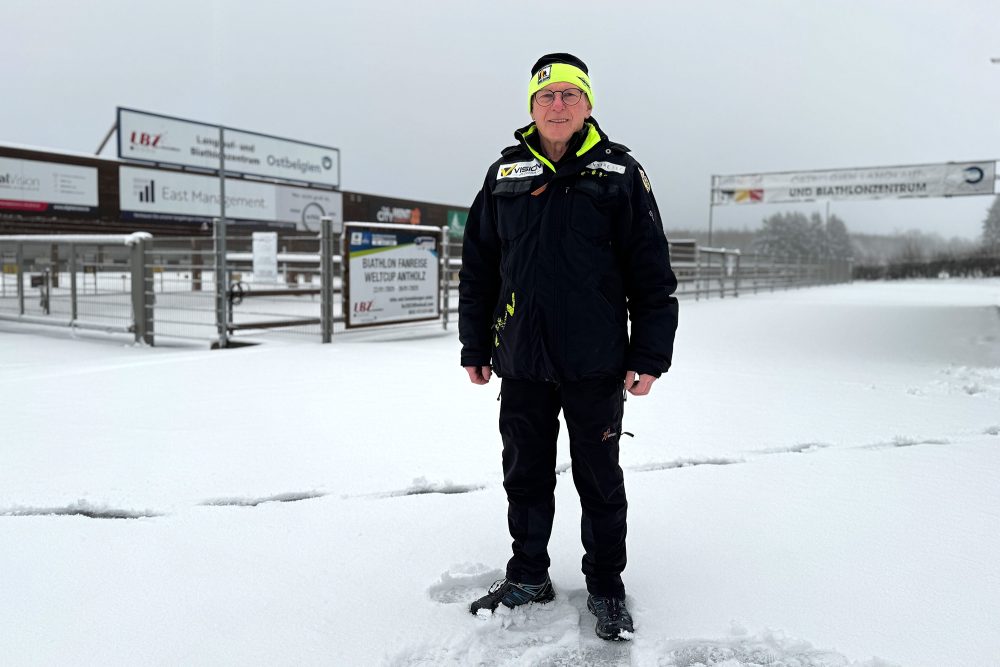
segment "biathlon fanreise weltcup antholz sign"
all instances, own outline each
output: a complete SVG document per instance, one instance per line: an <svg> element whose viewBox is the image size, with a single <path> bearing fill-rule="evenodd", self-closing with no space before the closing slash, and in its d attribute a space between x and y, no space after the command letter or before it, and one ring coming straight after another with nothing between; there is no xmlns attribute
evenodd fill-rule
<svg viewBox="0 0 1000 667"><path fill-rule="evenodd" d="M438 227L349 223L345 225L345 246L347 257L347 273L345 295L345 322L347 327L367 326L435 319L440 316L440 290L438 252L441 231Z"/></svg>

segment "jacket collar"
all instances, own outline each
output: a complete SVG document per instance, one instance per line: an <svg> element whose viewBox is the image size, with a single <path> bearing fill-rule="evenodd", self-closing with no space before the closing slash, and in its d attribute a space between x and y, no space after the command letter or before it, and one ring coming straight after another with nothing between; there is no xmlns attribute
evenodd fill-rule
<svg viewBox="0 0 1000 667"><path fill-rule="evenodd" d="M581 158L600 143L608 139L607 135L601 130L596 120L592 117L585 121L584 128L570 141L570 150L576 148L575 155L566 154L560 162L560 167L576 160L567 158ZM528 125L515 131L514 135L521 145L543 164L553 172L557 172L557 167L549 159L545 157L540 148L538 131L535 123L533 122Z"/></svg>

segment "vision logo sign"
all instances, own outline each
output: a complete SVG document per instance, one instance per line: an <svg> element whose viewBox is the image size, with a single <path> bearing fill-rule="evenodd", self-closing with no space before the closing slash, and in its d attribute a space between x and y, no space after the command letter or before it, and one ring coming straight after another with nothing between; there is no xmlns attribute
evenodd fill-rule
<svg viewBox="0 0 1000 667"><path fill-rule="evenodd" d="M500 165L497 175L498 180L506 178L527 178L536 176L542 173L543 168L541 164L537 159L529 162L522 162Z"/></svg>

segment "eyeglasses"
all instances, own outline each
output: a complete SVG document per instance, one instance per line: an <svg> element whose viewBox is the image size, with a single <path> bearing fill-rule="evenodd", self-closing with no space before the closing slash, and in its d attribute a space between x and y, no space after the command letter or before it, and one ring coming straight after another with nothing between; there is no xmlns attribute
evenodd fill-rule
<svg viewBox="0 0 1000 667"><path fill-rule="evenodd" d="M534 96L534 101L541 106L546 107L553 104L557 95L561 96L563 104L567 106L572 106L578 104L583 95L583 91L578 88L569 88L562 91L555 91L545 90L536 92Z"/></svg>

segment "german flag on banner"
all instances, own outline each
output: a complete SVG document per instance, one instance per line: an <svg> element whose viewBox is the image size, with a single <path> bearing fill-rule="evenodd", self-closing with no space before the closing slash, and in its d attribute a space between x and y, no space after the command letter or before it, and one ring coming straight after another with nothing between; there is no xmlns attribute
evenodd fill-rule
<svg viewBox="0 0 1000 667"><path fill-rule="evenodd" d="M763 202L764 189L750 189L748 190L736 190L734 194L734 200L738 203L746 203Z"/></svg>

